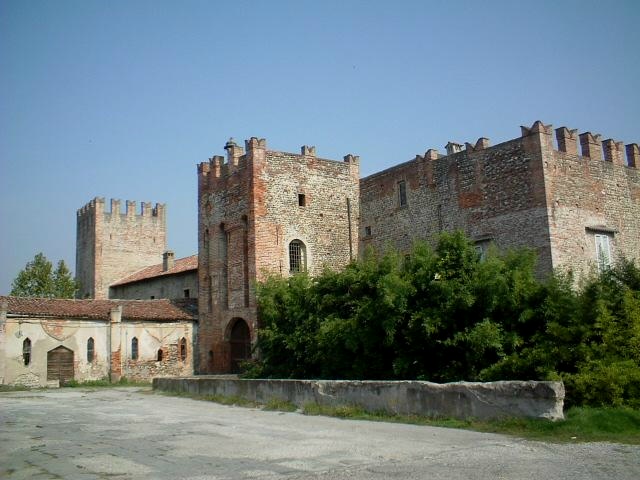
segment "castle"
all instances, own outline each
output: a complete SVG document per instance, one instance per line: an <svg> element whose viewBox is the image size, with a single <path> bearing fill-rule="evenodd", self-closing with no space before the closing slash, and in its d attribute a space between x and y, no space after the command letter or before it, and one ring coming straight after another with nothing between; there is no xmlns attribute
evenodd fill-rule
<svg viewBox="0 0 640 480"><path fill-rule="evenodd" d="M315 147L302 146L299 154L268 150L265 139L251 138L241 147L231 139L225 146L226 156L215 156L198 165L198 255L177 260L166 248L165 205L144 203L137 214L135 202L127 202L124 214L115 200L107 213L103 199L96 198L78 211L76 275L81 284L80 298L159 299L197 296L197 316L169 313L178 322L197 322L197 327L183 328L193 349L183 355L182 343L161 347L151 341L150 355L158 348L169 348L193 363L178 365L182 374L190 367L198 373L221 373L238 371L240 363L250 357L258 326L255 283L271 274L288 276L304 270L314 276L327 267L336 269L344 266L369 247L382 251L389 246L407 251L416 239L431 239L443 231L463 230L474 242L481 256L492 243L501 250L517 247L532 247L538 254L538 274L542 277L557 268L570 269L578 276L608 266L619 257L640 260L640 151L637 144L624 145L614 140L562 127L555 130L537 120L531 127L521 127L521 136L492 147L486 137L465 145L449 141L443 154L431 148L416 158L361 179L359 157L349 154L340 161L318 158ZM4 319L11 317L11 309L4 308ZM127 366L135 372L135 361Z"/></svg>

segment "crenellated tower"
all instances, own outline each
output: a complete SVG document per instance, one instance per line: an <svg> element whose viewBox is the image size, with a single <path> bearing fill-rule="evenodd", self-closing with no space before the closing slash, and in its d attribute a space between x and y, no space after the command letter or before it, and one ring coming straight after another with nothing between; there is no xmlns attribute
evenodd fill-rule
<svg viewBox="0 0 640 480"><path fill-rule="evenodd" d="M166 248L166 220L164 204L156 204L153 208L150 202L142 202L140 212L136 212L136 202L127 200L125 204L125 211L121 212L121 201L112 199L110 203L110 210L106 211L104 198L96 197L77 211L76 272L76 278L80 285L78 298L108 299L109 285L145 267L162 262L162 255Z"/></svg>
<svg viewBox="0 0 640 480"><path fill-rule="evenodd" d="M199 241L199 373L206 373L235 371L240 361L249 358L258 323L254 283L270 274L287 276L305 271L313 275L319 274L325 266L336 269L344 267L352 259L357 257L359 204L359 157L346 155L343 162L318 158L314 146L302 146L299 154L267 150L266 140L253 137L245 142L244 149L231 139L225 144L226 156L215 156L198 165Z"/></svg>

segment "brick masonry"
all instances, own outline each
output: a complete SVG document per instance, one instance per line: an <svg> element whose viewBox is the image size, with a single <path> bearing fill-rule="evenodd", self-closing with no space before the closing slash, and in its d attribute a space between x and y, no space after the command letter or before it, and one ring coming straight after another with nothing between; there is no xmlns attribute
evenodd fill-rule
<svg viewBox="0 0 640 480"><path fill-rule="evenodd" d="M231 141L226 144L227 158L216 156L198 166L199 186L199 330L198 338L200 367L202 373L230 371L233 367L230 334L236 322L243 321L248 324L251 341L255 341L257 322L255 282L270 274L289 275L289 244L296 239L304 245L302 259L305 269L312 275L318 274L326 266L339 269L358 255L357 233L359 210L359 158L348 154L342 162L316 158L314 147L302 146L300 155L268 150L264 139L250 138L243 149Z"/></svg>
<svg viewBox="0 0 640 480"><path fill-rule="evenodd" d="M165 206L157 203L153 209L150 203L142 202L140 214L136 212L136 201L126 201L126 211L122 214L119 200L111 200L111 210L106 212L104 198L96 198L77 211L76 274L76 279L81 283L77 298L92 298L103 299L108 298L109 286L119 280L145 267L162 262L162 254L166 249L166 229Z"/></svg>
<svg viewBox="0 0 640 480"><path fill-rule="evenodd" d="M474 145L467 143L464 149L452 148L445 156L432 149L413 160L360 180L361 199L360 244L361 251L370 246L377 250L393 247L408 250L416 239L431 239L441 231L463 230L481 246L492 242L502 250L517 247L531 247L538 253L539 273L542 277L555 268L569 268L580 274L595 267L596 261L594 232L603 231L612 234L612 257L640 258L640 188L638 171L634 162L635 143L626 147L631 153L626 163L621 143L608 141L609 157L603 160L600 140L588 133L584 137L583 156L578 156L575 132L563 127L557 130L558 150L553 143L552 127L537 122L530 128L522 127L522 136L490 148L487 139L482 138ZM404 181L407 187L407 204L399 205L399 183ZM591 158L584 153L591 147ZM565 132L573 132L571 139Z"/></svg>

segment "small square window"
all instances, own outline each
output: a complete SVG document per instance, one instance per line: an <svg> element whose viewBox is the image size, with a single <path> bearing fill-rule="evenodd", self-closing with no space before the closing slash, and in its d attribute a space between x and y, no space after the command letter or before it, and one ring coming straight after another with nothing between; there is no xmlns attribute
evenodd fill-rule
<svg viewBox="0 0 640 480"><path fill-rule="evenodd" d="M365 237L370 237L372 234L371 226L365 226Z"/></svg>
<svg viewBox="0 0 640 480"><path fill-rule="evenodd" d="M298 205L302 207L305 207L306 205L306 199L305 194L300 194L302 193L298 194Z"/></svg>

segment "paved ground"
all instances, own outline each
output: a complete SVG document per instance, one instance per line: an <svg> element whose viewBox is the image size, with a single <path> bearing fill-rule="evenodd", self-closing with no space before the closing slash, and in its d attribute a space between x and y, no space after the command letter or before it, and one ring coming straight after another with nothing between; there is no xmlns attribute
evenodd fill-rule
<svg viewBox="0 0 640 480"><path fill-rule="evenodd" d="M78 389L0 393L0 478L15 479L325 479L531 479L639 479L640 475L640 447L609 444L543 444L496 435L429 427L346 420L223 406L207 402L165 396L132 388L88 390Z"/></svg>

